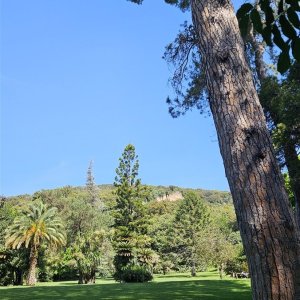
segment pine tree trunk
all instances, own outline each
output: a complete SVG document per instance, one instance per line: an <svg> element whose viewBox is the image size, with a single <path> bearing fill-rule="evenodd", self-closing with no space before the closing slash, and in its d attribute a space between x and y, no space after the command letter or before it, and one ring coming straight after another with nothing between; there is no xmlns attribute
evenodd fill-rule
<svg viewBox="0 0 300 300"><path fill-rule="evenodd" d="M217 131L221 154L223 158L225 170L234 202L238 222L250 269L253 295L253 299L267 300L271 299L290 300L299 299L300 295L296 296L297 284L297 275L300 279L299 268L299 243L295 222L284 187L284 183L276 160L267 128L264 115L253 82L252 75L245 60L243 44L232 5L230 0L191 0L192 15L194 26L198 35L199 47L206 75L210 106Z"/></svg>
<svg viewBox="0 0 300 300"><path fill-rule="evenodd" d="M300 228L300 164L296 150L296 145L292 142L292 138L288 139L284 146L284 156L290 178L292 190L294 194L295 202L295 217L299 230ZM248 40L251 44L254 51L256 71L261 84L266 78L266 67L263 58L264 51L264 47L261 42L258 41L254 35L252 29L248 36ZM270 111L272 119L273 116L275 123L276 127L279 123L278 119L274 118L273 113Z"/></svg>
<svg viewBox="0 0 300 300"><path fill-rule="evenodd" d="M34 286L36 283L36 270L38 254L38 250L33 244L30 251L29 264L29 269L27 277L26 284L30 286Z"/></svg>

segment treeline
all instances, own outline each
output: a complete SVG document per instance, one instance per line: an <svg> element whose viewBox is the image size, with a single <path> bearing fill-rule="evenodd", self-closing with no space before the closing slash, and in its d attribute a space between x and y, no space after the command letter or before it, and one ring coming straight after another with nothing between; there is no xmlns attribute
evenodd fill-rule
<svg viewBox="0 0 300 300"><path fill-rule="evenodd" d="M21 285L25 278L28 285L34 285L36 281L78 280L79 284L94 283L97 277L113 276L117 281L138 282L151 280L154 273L166 273L172 271L190 271L194 277L197 271L203 271L210 267L218 267L221 278L224 272L230 273L248 271L230 195L226 192L183 189L174 186L164 187L144 186L138 178L139 163L133 145L127 145L117 167L114 185L97 186L94 181L92 163L88 168L86 186L81 188L65 187L53 190L43 190L31 195L3 198L0 203L0 285Z"/></svg>

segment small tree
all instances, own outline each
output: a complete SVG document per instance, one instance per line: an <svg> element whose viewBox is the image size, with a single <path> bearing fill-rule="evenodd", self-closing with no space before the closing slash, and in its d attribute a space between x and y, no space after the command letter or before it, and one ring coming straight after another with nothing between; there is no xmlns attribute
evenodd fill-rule
<svg viewBox="0 0 300 300"><path fill-rule="evenodd" d="M135 153L135 147L129 143L125 148L121 158L119 160L119 166L116 170L117 177L115 177L116 197L117 195L115 210L115 246L116 254L114 259L114 263L116 271L114 275L115 279L122 281L124 270L127 272L131 265L144 265L145 261L144 257L145 249L150 249L150 240L147 236L147 222L146 217L145 202L148 198L148 192L146 188L141 186L141 180L137 179L139 164L138 158Z"/></svg>
<svg viewBox="0 0 300 300"><path fill-rule="evenodd" d="M39 251L43 243L47 243L52 246L64 245L66 241L66 238L63 225L61 221L57 216L57 208L49 208L41 202L29 204L29 207L21 212L21 216L17 216L14 220L13 224L6 229L6 239L5 246L14 249L19 249L22 245L26 248L30 248L29 265L29 269L27 279L26 281L27 285L35 285L36 281L36 272L37 260L39 255Z"/></svg>
<svg viewBox="0 0 300 300"><path fill-rule="evenodd" d="M102 261L110 257L111 249L111 245L108 239L108 233L103 230L97 230L90 234L86 233L87 234L78 235L73 245L72 250L72 255L76 262L79 273L79 283L82 284L95 283L96 274Z"/></svg>

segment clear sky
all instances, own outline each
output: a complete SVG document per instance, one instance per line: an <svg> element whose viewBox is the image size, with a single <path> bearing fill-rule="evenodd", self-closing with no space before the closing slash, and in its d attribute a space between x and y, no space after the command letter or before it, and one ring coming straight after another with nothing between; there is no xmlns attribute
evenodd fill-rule
<svg viewBox="0 0 300 300"><path fill-rule="evenodd" d="M94 160L94 176L97 184L113 183L118 160L128 142L134 144L140 160L140 177L145 184L162 185L177 185L183 187L229 190L224 171L212 118L194 111L178 119L172 119L167 112L166 97L172 94L172 87L167 83L172 71L162 59L165 45L174 39L182 23L190 18L189 12L184 14L174 7L165 4L163 0L146 0L141 7L123 0L0 0L1 4L1 176L0 195L15 195L68 185L76 186L85 184L87 170L90 160ZM242 4L236 1L235 5Z"/></svg>

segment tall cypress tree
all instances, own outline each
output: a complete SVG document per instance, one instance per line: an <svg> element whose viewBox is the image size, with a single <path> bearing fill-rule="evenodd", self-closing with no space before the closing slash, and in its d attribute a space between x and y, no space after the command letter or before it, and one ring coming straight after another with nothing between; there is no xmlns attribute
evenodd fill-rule
<svg viewBox="0 0 300 300"><path fill-rule="evenodd" d="M114 184L116 189L115 224L115 247L116 253L114 263L116 271L114 276L116 280L123 280L123 274L125 269L131 266L138 265L143 265L140 254L145 252L144 250L150 247L150 240L147 234L147 225L145 205L144 205L147 200L148 193L146 188L141 185L140 179L137 179L139 166L139 162L133 145L129 144L125 148L121 158L119 160L119 165L116 171L117 177L116 175Z"/></svg>

